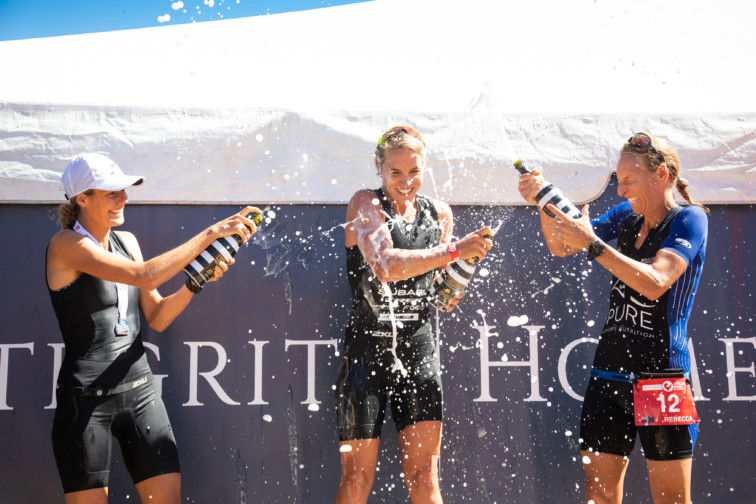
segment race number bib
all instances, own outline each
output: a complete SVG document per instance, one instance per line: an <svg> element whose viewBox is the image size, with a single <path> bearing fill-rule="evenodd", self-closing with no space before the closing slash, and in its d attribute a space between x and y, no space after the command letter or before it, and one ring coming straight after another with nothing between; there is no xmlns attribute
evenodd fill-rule
<svg viewBox="0 0 756 504"><path fill-rule="evenodd" d="M641 379L633 383L635 426L689 425L699 422L695 407L692 391L684 377L667 377L663 378Z"/></svg>

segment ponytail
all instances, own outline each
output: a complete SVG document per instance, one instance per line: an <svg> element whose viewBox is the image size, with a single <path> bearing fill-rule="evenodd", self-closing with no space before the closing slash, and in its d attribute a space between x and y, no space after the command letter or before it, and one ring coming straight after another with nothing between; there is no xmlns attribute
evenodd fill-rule
<svg viewBox="0 0 756 504"><path fill-rule="evenodd" d="M689 192L689 182L685 179L679 176L676 181L676 189L682 196L688 204L701 208L704 212L709 213L710 211L707 207L700 203L692 199Z"/></svg>

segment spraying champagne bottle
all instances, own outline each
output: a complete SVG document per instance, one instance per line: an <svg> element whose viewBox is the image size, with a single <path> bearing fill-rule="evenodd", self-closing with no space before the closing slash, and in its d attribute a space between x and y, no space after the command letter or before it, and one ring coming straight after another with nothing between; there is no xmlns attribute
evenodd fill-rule
<svg viewBox="0 0 756 504"><path fill-rule="evenodd" d="M547 208L547 204L551 204L573 219L580 219L581 213L567 197L557 187L545 180L540 191L536 194L535 199L538 206L548 215L552 217L557 217L551 210ZM532 173L525 166L521 160L514 161L514 167L522 174Z"/></svg>
<svg viewBox="0 0 756 504"><path fill-rule="evenodd" d="M234 235L223 237L216 240L201 253L189 264L182 270L188 275L188 281L192 283L198 291L212 278L215 268L220 260L227 263L234 257L243 241L241 236L234 234ZM261 223L263 218L261 214L255 214L250 218L256 225Z"/></svg>
<svg viewBox="0 0 756 504"><path fill-rule="evenodd" d="M450 263L442 273L437 278L433 283L429 292L429 300L430 304L439 310L444 310L449 301L458 292L464 290L471 280L476 270L479 259L477 256L472 258L463 260L456 260ZM484 238L492 238L492 235L485 235Z"/></svg>

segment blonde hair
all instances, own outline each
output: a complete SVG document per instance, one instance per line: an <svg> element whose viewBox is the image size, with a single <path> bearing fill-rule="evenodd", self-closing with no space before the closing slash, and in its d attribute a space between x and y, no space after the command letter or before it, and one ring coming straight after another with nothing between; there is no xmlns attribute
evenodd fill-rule
<svg viewBox="0 0 756 504"><path fill-rule="evenodd" d="M424 166L427 162L426 149L424 143L419 139L405 132L402 132L390 137L377 145L375 152L375 160L379 174L387 153L392 150L399 149L408 149L418 154L422 158Z"/></svg>
<svg viewBox="0 0 756 504"><path fill-rule="evenodd" d="M77 195L62 203L58 207L58 222L62 229L72 229L79 217L81 208L76 200ZM87 196L91 196L94 192L93 188L82 192Z"/></svg>
<svg viewBox="0 0 756 504"><path fill-rule="evenodd" d="M642 153L638 151L639 147L626 142L621 149L621 154L632 154L642 158L646 169L650 172L655 172L662 163L666 164L667 169L670 176L670 181L674 183L675 187L688 204L701 208L704 212L709 213L709 208L691 198L689 190L689 182L680 176L681 168L679 157L675 149L667 140L656 137L650 137L653 144L653 148L648 148L646 152Z"/></svg>

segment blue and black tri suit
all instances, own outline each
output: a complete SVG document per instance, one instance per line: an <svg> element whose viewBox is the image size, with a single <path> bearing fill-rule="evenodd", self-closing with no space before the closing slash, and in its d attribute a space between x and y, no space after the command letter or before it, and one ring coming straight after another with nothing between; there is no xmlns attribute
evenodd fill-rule
<svg viewBox="0 0 756 504"><path fill-rule="evenodd" d="M644 372L660 372L666 369L682 369L686 374L691 370L687 336L687 324L704 262L708 227L706 214L697 206L675 207L658 226L650 231L640 248L635 248L635 241L643 221L643 216L634 214L629 202L624 202L591 222L598 237L605 241L617 239L617 251L632 259L650 264L659 250L670 250L685 260L687 268L670 289L656 300L651 300L631 288L615 276L612 280L609 313L601 335L594 359L592 374L584 400L581 421L581 449L626 456L632 452L637 430L647 460L672 460L692 457L699 425L636 427L634 423L632 385L626 378Z"/></svg>
<svg viewBox="0 0 756 504"><path fill-rule="evenodd" d="M155 476L180 471L176 443L166 411L157 389L147 361L140 330L139 307L139 288L128 285L128 309L126 319L131 331L125 335L117 335L115 329L119 321L117 291L115 283L83 273L70 284L59 290L48 289L65 345L65 354L58 376L56 395L57 403L52 430L53 450L65 493L108 487L113 435L119 442L125 464L135 484ZM109 237L111 249L116 254L132 259L119 235L111 231Z"/></svg>
<svg viewBox="0 0 756 504"><path fill-rule="evenodd" d="M398 431L420 421L442 421L442 407L443 401L439 362L430 321L430 312L427 299L434 273L430 271L408 279L381 284L355 244L347 249L347 272L353 298L352 308L343 346L343 356L336 382L337 411L340 441L376 438L380 437L389 395L391 399L392 415ZM372 190L380 201L390 229L394 249L429 249L440 244L441 230L437 211L432 200L420 195L416 195L417 215L414 222L407 223L393 211L382 190ZM392 370L395 364L392 348L394 330L397 338L397 356L407 373Z"/></svg>

